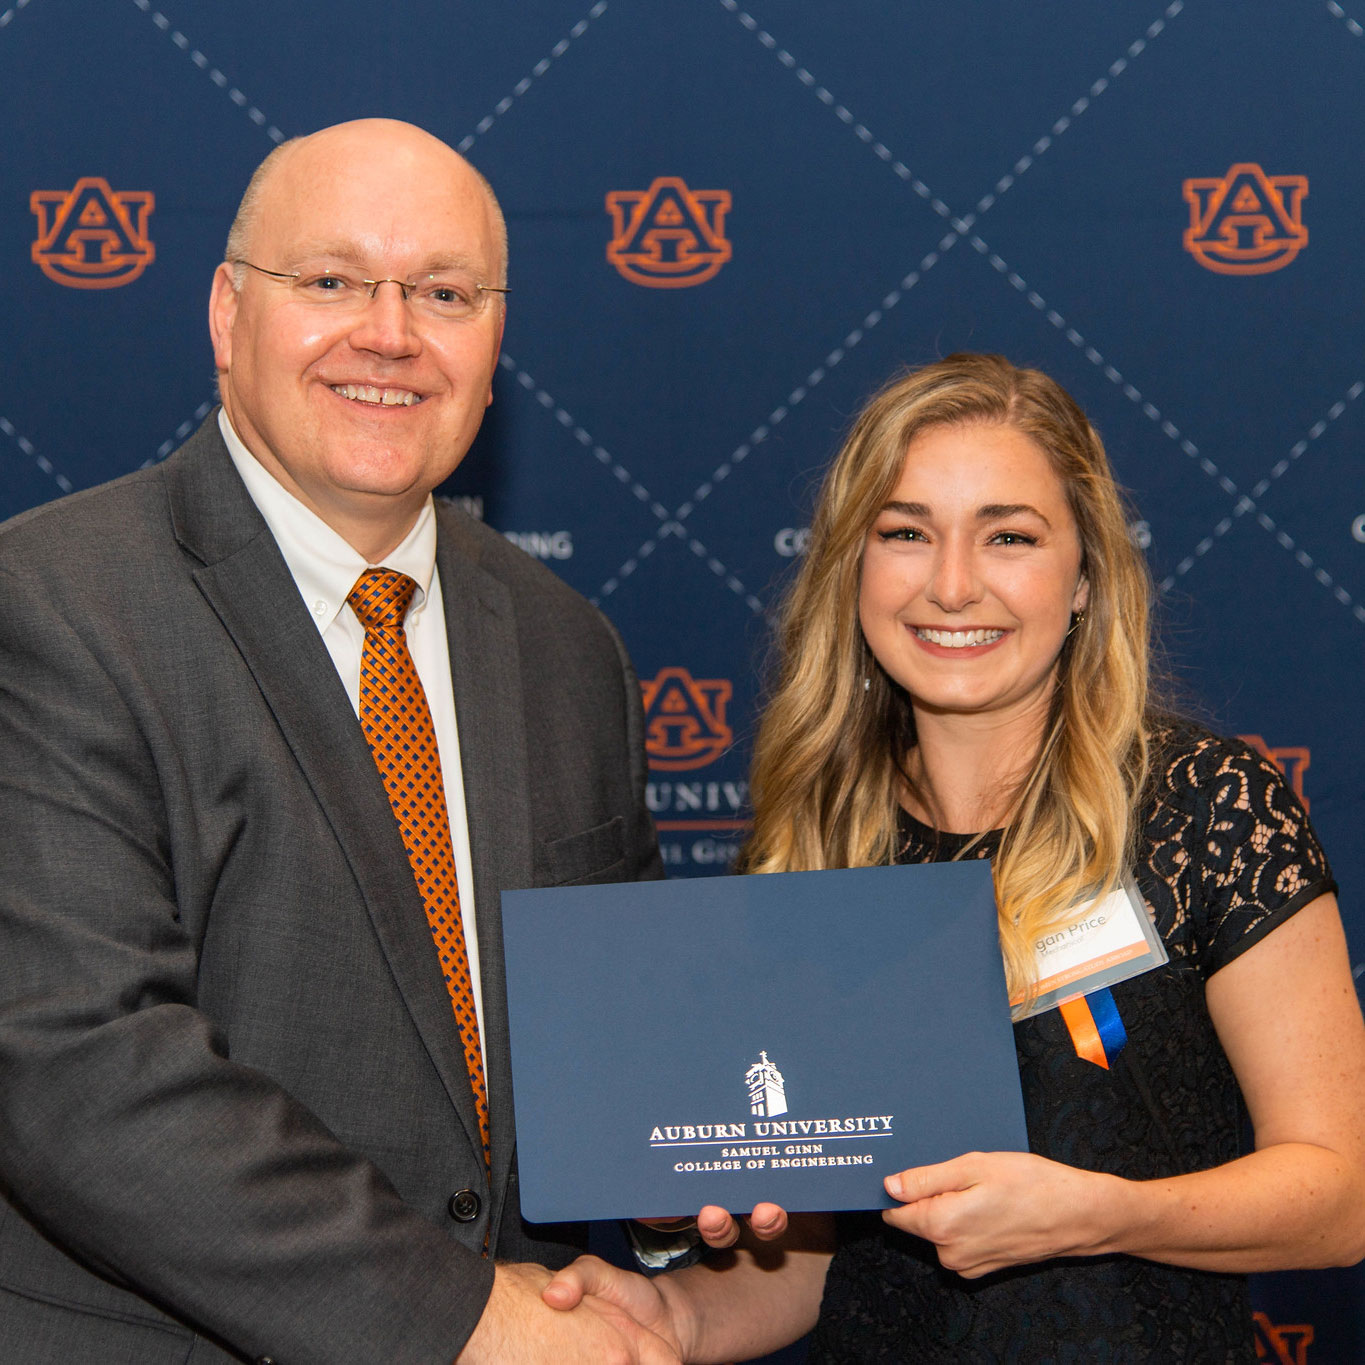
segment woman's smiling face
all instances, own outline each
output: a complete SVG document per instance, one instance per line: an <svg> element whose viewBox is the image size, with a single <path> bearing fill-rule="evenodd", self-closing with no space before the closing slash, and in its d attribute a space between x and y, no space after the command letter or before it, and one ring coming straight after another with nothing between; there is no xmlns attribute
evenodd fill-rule
<svg viewBox="0 0 1365 1365"><path fill-rule="evenodd" d="M1056 666L1074 614L1089 600L1078 531L1062 486L1042 448L1009 425L974 423L929 427L910 441L897 484L876 516L864 548L859 599L860 624L869 647L886 673L908 692L917 711L1032 718L1047 708L1056 680Z"/></svg>

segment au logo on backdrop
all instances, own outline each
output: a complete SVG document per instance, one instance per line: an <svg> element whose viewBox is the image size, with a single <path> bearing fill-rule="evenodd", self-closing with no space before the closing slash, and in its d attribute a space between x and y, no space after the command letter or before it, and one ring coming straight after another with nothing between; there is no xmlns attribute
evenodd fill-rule
<svg viewBox="0 0 1365 1365"><path fill-rule="evenodd" d="M155 248L147 233L147 222L156 202L150 191L114 191L102 176L80 177L71 190L36 190L30 196L30 208L38 221L38 235L31 247L31 257L54 282L78 289L105 289L124 286L138 277L155 257Z"/></svg>
<svg viewBox="0 0 1365 1365"><path fill-rule="evenodd" d="M1284 746L1272 747L1258 734L1244 734L1238 737L1276 766L1284 775L1306 811L1310 809L1309 799L1304 788L1304 775L1311 763L1311 754L1309 748L1302 746Z"/></svg>
<svg viewBox="0 0 1365 1365"><path fill-rule="evenodd" d="M685 668L667 666L653 680L641 680L646 717L646 741L651 767L664 770L687 770L707 765L720 756L733 742L733 733L725 718L733 690L731 681L723 679L694 679Z"/></svg>
<svg viewBox="0 0 1365 1365"><path fill-rule="evenodd" d="M1183 245L1205 269L1224 274L1265 274L1287 266L1308 242L1308 233L1302 222L1302 203L1308 194L1308 179L1302 175L1267 175L1257 163L1235 163L1223 177L1184 179L1182 188L1190 213L1190 225L1183 235Z"/></svg>
<svg viewBox="0 0 1365 1365"><path fill-rule="evenodd" d="M612 237L606 251L607 259L627 281L653 288L678 288L696 286L712 278L731 257L731 245L724 233L724 219L731 206L731 194L723 190L691 190L679 176L658 176L646 191L611 191L606 196L606 206L613 222Z"/></svg>
<svg viewBox="0 0 1365 1365"><path fill-rule="evenodd" d="M1283 1325L1273 1323L1263 1311L1253 1313L1253 1326L1257 1362L1268 1362L1272 1365L1308 1365L1307 1347L1314 1341L1314 1327L1308 1324Z"/></svg>
<svg viewBox="0 0 1365 1365"><path fill-rule="evenodd" d="M748 782L700 774L732 750L734 735L726 713L734 691L732 681L722 678L696 678L683 666L663 667L654 678L641 680L645 717L646 750L652 773L671 774L667 779L652 778L647 785L647 802L656 822L665 863L672 867L711 870L729 865L738 849L737 841L749 824L744 815L748 792Z"/></svg>

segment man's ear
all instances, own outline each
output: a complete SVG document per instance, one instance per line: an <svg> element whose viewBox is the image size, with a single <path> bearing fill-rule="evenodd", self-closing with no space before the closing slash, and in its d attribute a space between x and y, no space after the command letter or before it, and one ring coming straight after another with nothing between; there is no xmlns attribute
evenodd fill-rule
<svg viewBox="0 0 1365 1365"><path fill-rule="evenodd" d="M502 339L504 334L506 318L506 309L504 304L501 316L499 320L495 345L495 357L500 354ZM493 401L493 388L491 380L485 404L486 409Z"/></svg>
<svg viewBox="0 0 1365 1365"><path fill-rule="evenodd" d="M212 281L209 304L209 323L216 368L220 373L228 371L231 366L232 335L239 299L239 295L234 287L233 266L226 261L218 266Z"/></svg>

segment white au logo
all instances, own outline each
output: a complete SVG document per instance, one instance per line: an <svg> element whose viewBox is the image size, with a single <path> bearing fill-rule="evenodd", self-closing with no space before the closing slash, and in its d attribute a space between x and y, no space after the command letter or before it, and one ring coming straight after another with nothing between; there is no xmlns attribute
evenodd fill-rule
<svg viewBox="0 0 1365 1365"><path fill-rule="evenodd" d="M765 1050L760 1052L760 1060L751 1066L746 1073L745 1080L749 1093L752 1115L773 1117L786 1113L788 1109L783 1076L770 1060Z"/></svg>

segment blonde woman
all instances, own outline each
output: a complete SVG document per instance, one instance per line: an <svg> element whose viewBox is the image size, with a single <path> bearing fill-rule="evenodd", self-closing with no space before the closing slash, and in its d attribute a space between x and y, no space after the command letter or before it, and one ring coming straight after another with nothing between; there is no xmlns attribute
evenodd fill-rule
<svg viewBox="0 0 1365 1365"><path fill-rule="evenodd" d="M1365 1254L1365 1037L1327 863L1300 805L1277 771L1249 749L1155 712L1148 699L1148 580L1099 439L1073 400L1048 377L991 356L956 355L894 381L868 404L828 474L812 529L809 553L784 613L780 678L759 732L753 776L755 823L743 862L750 873L990 856L1008 981L1027 1000L1036 982L1034 942L1131 877L1155 923L1170 961L1111 988L1126 1043L1107 1070L1082 1056L1056 1008L1014 1026L1031 1152L971 1154L887 1178L897 1207L881 1215L794 1218L780 1241L786 1219L769 1205L729 1257L648 1282L589 1260L563 1271L545 1297L564 1306L586 1289L613 1297L695 1362L765 1353L815 1326L811 1362L1254 1361L1246 1272L1355 1263ZM713 1245L733 1243L738 1229L722 1210L706 1209L700 1224ZM1239 1153L1241 1104L1254 1127L1254 1150Z"/></svg>

